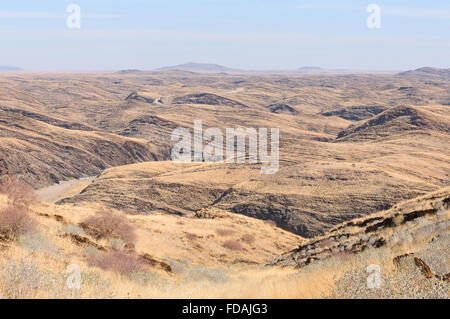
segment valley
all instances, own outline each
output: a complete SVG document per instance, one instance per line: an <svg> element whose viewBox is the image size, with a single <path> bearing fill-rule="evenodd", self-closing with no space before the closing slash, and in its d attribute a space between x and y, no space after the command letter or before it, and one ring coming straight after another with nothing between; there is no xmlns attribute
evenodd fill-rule
<svg viewBox="0 0 450 319"><path fill-rule="evenodd" d="M0 175L5 182L11 177L23 186L3 187L0 208L7 213L14 207L29 215L39 232L21 234L12 239L0 231L0 253L4 259L18 264L30 251L42 251L33 263L46 266L48 258L54 263L45 270L60 275L69 263L79 264L85 273L97 272L82 297L108 297L96 290L104 279L109 283L108 292L121 297L125 291L135 296L234 297L243 277L248 279L240 297L328 297L341 288L333 276L345 279L348 271L373 259L387 266L399 254L414 251L439 270L435 285L440 285L449 268L421 254L429 248L448 257L448 201L450 181L450 74L448 69L423 68L401 73L358 74L244 72L237 70L209 71L202 73L188 71L196 65L187 65L187 70L127 71L103 73L41 73L25 72L0 74ZM251 152L243 152L240 162L192 160L188 162L174 162L170 156L175 142L171 137L175 129L185 129L194 138L194 121L202 121L203 132L212 127L224 133L229 128L279 128L279 166L273 174L262 174L263 161L250 162ZM308 277L311 273L323 275L317 285ZM45 296L46 287L42 286L32 296ZM175 291L179 284L187 289L185 295ZM225 155L228 147L214 140ZM423 239L413 242L404 239L409 236ZM8 265L0 262L0 269L10 269ZM385 257L372 257L382 251ZM260 291L260 281L267 282Z"/></svg>

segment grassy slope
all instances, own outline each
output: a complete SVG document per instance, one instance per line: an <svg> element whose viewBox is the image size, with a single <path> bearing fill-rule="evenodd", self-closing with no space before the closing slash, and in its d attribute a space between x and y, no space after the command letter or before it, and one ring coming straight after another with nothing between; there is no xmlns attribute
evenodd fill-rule
<svg viewBox="0 0 450 319"><path fill-rule="evenodd" d="M413 264L405 263L399 269L393 266L392 259L400 254L414 252L428 263L436 273L443 274L448 272L448 228L430 242L428 240L407 242L396 247L370 248L359 254L343 253L311 264L298 270L291 267L266 267L266 263L282 252L299 243L302 239L258 220L217 211L215 219L196 219L156 214L152 216L125 216L135 229L138 235L135 251L141 253L146 252L172 266L172 272L168 273L156 267L146 267L138 273L120 274L89 265L89 256L97 249L77 245L69 238L60 236L63 229L67 229L60 220L55 220L54 215L60 215L68 225L75 224L94 214L95 209L38 203L31 207L31 216L38 223L37 234L23 236L16 242L3 242L0 251L0 292L3 297L60 298L126 298L130 297L145 298L317 298L330 297L361 298L370 297L419 298L448 298L448 284L434 278L427 281ZM67 266L75 264L81 268L83 281L81 290L71 290L66 287ZM368 289L366 283L367 277L366 266L376 264L382 268L382 289ZM242 243L244 251L234 251L220 246L227 238L236 238L249 233L255 235L255 241L250 244ZM88 235L92 241L109 249L111 242L103 239L98 241ZM232 234L218 235L217 228L234 230ZM7 206L7 198L0 195L0 208ZM408 204L421 206L420 201L413 201Z"/></svg>

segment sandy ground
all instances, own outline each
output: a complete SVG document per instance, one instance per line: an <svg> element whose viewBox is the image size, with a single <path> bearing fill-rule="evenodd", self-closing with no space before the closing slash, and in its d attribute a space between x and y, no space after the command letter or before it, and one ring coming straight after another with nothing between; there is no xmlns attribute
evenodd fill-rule
<svg viewBox="0 0 450 319"><path fill-rule="evenodd" d="M36 192L40 200L44 202L50 203L54 203L61 199L73 196L79 193L91 183L96 177L88 177L60 182L60 183L45 187L38 190Z"/></svg>

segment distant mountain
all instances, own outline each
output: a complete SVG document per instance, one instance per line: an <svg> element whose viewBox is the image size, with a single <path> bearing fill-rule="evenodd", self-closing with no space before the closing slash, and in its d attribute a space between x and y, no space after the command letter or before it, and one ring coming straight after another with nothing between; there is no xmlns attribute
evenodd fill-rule
<svg viewBox="0 0 450 319"><path fill-rule="evenodd" d="M448 118L444 115L414 107L404 106L395 106L377 115L366 120L350 126L338 134L338 141L353 141L372 140L380 138L393 137L391 136L419 130L438 131L446 134L450 134L450 129L447 122Z"/></svg>
<svg viewBox="0 0 450 319"><path fill-rule="evenodd" d="M141 73L142 71L138 69L124 69L126 70L121 70L116 73L123 74L134 74Z"/></svg>
<svg viewBox="0 0 450 319"><path fill-rule="evenodd" d="M305 67L301 67L297 70L300 71L317 71L322 70L322 68L314 66L303 66Z"/></svg>
<svg viewBox="0 0 450 319"><path fill-rule="evenodd" d="M159 71L178 70L191 72L206 73L230 72L236 72L240 70L230 68L220 65L216 64L196 63L189 62L189 63L182 64L173 66L169 66L155 69Z"/></svg>
<svg viewBox="0 0 450 319"><path fill-rule="evenodd" d="M0 65L0 71L22 71L23 69L18 67L12 66L10 66Z"/></svg>
<svg viewBox="0 0 450 319"><path fill-rule="evenodd" d="M437 68L429 67L423 67L421 68L407 71L399 73L396 75L403 76L436 76L450 78L450 68L446 69Z"/></svg>

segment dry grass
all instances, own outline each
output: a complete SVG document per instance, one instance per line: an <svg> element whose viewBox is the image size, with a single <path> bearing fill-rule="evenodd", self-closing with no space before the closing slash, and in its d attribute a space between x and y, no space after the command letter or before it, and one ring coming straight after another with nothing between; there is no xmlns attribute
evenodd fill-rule
<svg viewBox="0 0 450 319"><path fill-rule="evenodd" d="M423 276L408 266L399 270L393 266L392 258L406 251L413 251L431 265L434 271L441 273L448 271L448 265L442 257L448 255L448 237L439 237L428 245L409 246L395 251L385 248L368 250L356 256L350 255L343 259L338 256L314 263L301 269L240 265L235 265L207 267L179 261L180 266L184 269L169 276L144 268L135 256L124 252L102 252L94 251L85 258L79 249L68 241L59 242L64 248L65 253L45 255L33 254L27 249L15 247L0 252L0 293L7 298L127 298L307 298L413 298L441 298L448 287L434 280L423 281ZM83 284L81 290L71 290L64 284L67 277L66 268L69 263L78 264L82 271ZM366 267L372 264L380 265L384 287L379 290L370 290L366 284L367 274ZM44 219L41 227L50 226ZM405 294L406 289L410 289L411 293Z"/></svg>
<svg viewBox="0 0 450 319"><path fill-rule="evenodd" d="M67 237L60 237L64 233L84 234L75 225L92 218L99 221L96 209L81 207L45 205L30 205L28 213L36 221L39 232L45 235L48 244L42 245L42 236L27 236L6 248L0 249L0 294L7 298L232 298L444 298L449 286L433 279L424 282L423 275L406 265L400 271L393 266L392 259L401 254L412 251L428 263L437 274L448 272L448 236L439 236L430 245L425 241L408 241L406 245L392 249L387 248L369 249L358 255L347 254L342 258L338 256L315 262L301 269L261 266L280 253L289 250L289 243L294 244L300 242L301 238L273 227L262 221L242 216L224 213L221 218L204 220L185 218L179 225L180 217L157 214L150 216L134 215L121 215L117 212L110 212L111 216L116 216L134 230L137 253L149 253L178 267L171 275L160 269L144 266L135 253L119 250L100 251L93 247L78 246ZM234 235L244 242L250 233L254 238L252 249L238 250L222 247L223 238L214 238L215 229L231 229L235 231ZM385 288L378 290L368 289L366 283L367 276L366 267L372 264L380 265ZM80 290L69 289L66 284L69 264L76 264L81 268L82 285ZM180 246L180 242L187 232L193 234L192 242ZM232 261L246 258L257 261L261 265L251 265ZM0 195L0 207L7 208L11 201ZM53 218L54 214L63 216L67 224L62 224ZM104 244L106 239L113 240L116 236L104 236L97 239ZM284 247L276 249L278 240ZM89 224L103 226L102 222ZM270 249L271 253L263 256Z"/></svg>
<svg viewBox="0 0 450 319"><path fill-rule="evenodd" d="M134 272L136 272L142 269L142 262L133 254L122 251L113 251L109 252L100 252L92 254L88 257L88 265L91 266L98 267L104 270L111 271L115 272L122 275L128 275Z"/></svg>

